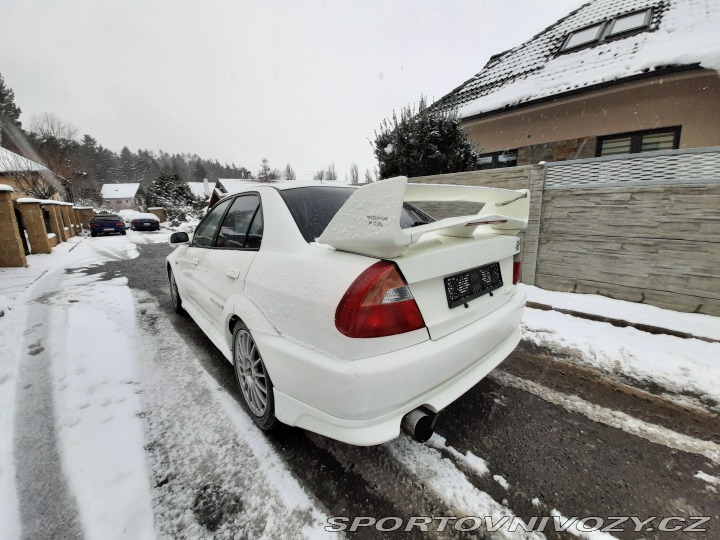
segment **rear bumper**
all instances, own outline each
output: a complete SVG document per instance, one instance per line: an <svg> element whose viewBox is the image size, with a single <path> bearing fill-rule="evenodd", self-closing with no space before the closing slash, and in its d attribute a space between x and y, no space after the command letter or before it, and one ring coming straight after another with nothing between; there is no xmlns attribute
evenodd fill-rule
<svg viewBox="0 0 720 540"><path fill-rule="evenodd" d="M104 230L107 228L101 227L99 228L91 228L91 233L98 235L113 234L118 233L122 233L126 231L126 227L115 227L110 230Z"/></svg>
<svg viewBox="0 0 720 540"><path fill-rule="evenodd" d="M520 323L525 302L525 293L518 291L507 303L480 320L435 341L430 340L392 353L351 361L328 356L278 336L255 336L275 386L276 417L284 423L304 428L351 444L370 445L382 443L399 436L401 417L421 405L435 411L443 409L475 385L510 354L520 340Z"/></svg>
<svg viewBox="0 0 720 540"><path fill-rule="evenodd" d="M160 230L159 223L152 223L146 222L148 223L134 223L130 225L133 230L142 230L155 231Z"/></svg>

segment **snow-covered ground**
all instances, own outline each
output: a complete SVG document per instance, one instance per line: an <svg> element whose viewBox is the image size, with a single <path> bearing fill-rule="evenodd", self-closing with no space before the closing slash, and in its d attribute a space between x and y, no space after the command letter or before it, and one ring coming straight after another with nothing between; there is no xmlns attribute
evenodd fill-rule
<svg viewBox="0 0 720 540"><path fill-rule="evenodd" d="M34 406L19 388L19 381L31 380L38 364L50 364L48 378L54 409L59 451L72 494L77 502L81 524L87 538L115 538L121 530L125 538L154 538L149 488L144 460L142 423L136 416L140 409L139 396L135 393L137 372L134 338L135 325L132 299L124 277L100 282L97 277L64 272L66 268L99 265L106 261L132 258L138 255L135 245L124 237L113 237L109 242L91 243L84 237L75 237L53 249L52 255L30 255L28 268L0 269L3 288L0 292L5 313L0 326L0 347L4 352L0 376L0 505L11 533L19 532L13 446L14 420L24 417L24 409ZM27 385L38 385L34 380Z"/></svg>
<svg viewBox="0 0 720 540"><path fill-rule="evenodd" d="M557 312L527 308L523 321L523 338L550 351L560 353L564 358L589 364L609 374L624 376L647 383L653 383L670 392L696 395L720 403L720 343L715 343L660 334L655 335L630 327L617 327L607 323L588 320ZM680 313L651 306L598 296L546 291L535 287L525 286L528 293L528 300L560 308L669 329L720 340L720 318L696 314Z"/></svg>
<svg viewBox="0 0 720 540"><path fill-rule="evenodd" d="M4 360L0 364L0 520L3 538L20 538L22 496L16 481L17 447L18 418L30 420L34 404L25 393L38 365L45 364L60 471L73 498L81 531L86 538L169 538L183 534L196 537L206 535L207 527L196 514L204 506L231 514L211 536L229 538L240 533L256 538L324 538L325 511L294 475L235 400L199 363L150 295L130 290L124 277L109 278L83 269L138 257L138 244L167 243L169 233L133 233L127 235L92 239L80 236L56 247L51 255L30 255L28 268L0 269L0 348ZM590 364L606 372L656 384L672 392L687 392L720 400L720 344L647 333L551 311L528 309L523 324L524 338L569 360ZM483 457L454 449L438 434L422 446L403 435L380 449L413 484L421 484L448 508L459 514L514 518L515 514L501 497L496 500L469 479L486 478L505 491L514 490L515 480L493 473ZM529 300L561 308L677 330L714 339L720 338L720 320L713 317L682 314L596 296L549 292L528 286ZM638 421L626 415L554 391L512 375L499 373L496 380L542 397L546 401L661 445L720 461L716 446ZM355 460L353 450L312 435L316 445ZM696 472L711 492L719 484L714 470ZM496 538L541 538L535 533L510 534L502 530L489 535ZM582 535L589 538L609 537L595 530ZM532 504L561 512L535 498Z"/></svg>
<svg viewBox="0 0 720 540"><path fill-rule="evenodd" d="M15 420L24 419L31 408L20 387L41 386L32 377L38 378L37 364L49 365L47 386L50 399L61 469L77 510L81 531L86 539L141 539L206 536L205 528L192 515L198 504L197 491L203 493L210 478L220 487L240 480L247 487L238 495L243 512L223 530L213 531L213 536L230 538L243 529L252 538L317 538L329 536L321 529L327 518L274 453L257 428L234 401L190 358L182 370L178 358L189 354L175 333L167 343L158 337L155 325L150 334L138 328L135 305L143 301L142 317L151 317L150 300L133 298L125 277L108 279L96 273L88 275L83 268L99 266L108 261L138 257L137 244L167 242L169 234L130 233L126 236L96 238L76 237L54 249L52 255L30 255L28 268L0 269L0 307L5 313L0 320L0 346L4 359L0 366L0 517L3 538L20 538L21 531L16 464ZM151 449L164 445L174 455L172 471L159 470ZM168 476L171 471L175 477L160 495L150 482L157 474ZM142 396L148 383L168 391ZM215 490L205 490L212 505L219 496ZM146 352L153 351L162 362L152 364ZM214 468L212 474L198 462L208 459ZM24 536L42 535L40 531L22 530ZM217 415L216 408L227 408L227 415ZM144 421L148 409L153 410L152 420ZM167 384L170 377L178 384Z"/></svg>

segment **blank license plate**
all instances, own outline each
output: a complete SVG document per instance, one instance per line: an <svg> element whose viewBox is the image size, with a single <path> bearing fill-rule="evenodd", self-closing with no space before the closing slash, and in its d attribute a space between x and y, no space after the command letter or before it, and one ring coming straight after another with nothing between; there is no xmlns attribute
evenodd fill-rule
<svg viewBox="0 0 720 540"><path fill-rule="evenodd" d="M495 262L447 277L444 280L447 300L449 308L453 308L465 304L474 299L491 292L503 286L502 278L499 263Z"/></svg>

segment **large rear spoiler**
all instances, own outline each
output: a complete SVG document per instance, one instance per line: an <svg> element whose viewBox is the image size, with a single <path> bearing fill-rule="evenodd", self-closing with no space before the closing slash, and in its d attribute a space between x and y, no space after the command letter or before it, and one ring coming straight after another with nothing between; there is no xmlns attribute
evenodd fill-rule
<svg viewBox="0 0 720 540"><path fill-rule="evenodd" d="M339 250L363 254L380 258L391 258L399 256L413 243L417 242L422 235L433 232L440 235L458 237L471 237L478 227L495 234L513 235L527 226L529 207L529 191L454 185L422 184L409 184L406 177L396 177L363 186L354 192L333 218L317 241ZM410 202L443 201L461 201L485 203L480 212L474 215L447 218L435 222L402 230L399 223L404 201Z"/></svg>

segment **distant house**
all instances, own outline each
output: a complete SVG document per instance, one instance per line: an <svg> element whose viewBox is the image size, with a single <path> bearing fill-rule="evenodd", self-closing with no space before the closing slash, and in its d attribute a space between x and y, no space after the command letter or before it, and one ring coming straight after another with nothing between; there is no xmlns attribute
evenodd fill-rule
<svg viewBox="0 0 720 540"><path fill-rule="evenodd" d="M720 2L700 0L592 0L519 46L491 57L482 70L435 103L432 107L445 110L456 109L470 138L481 150L480 169L658 150L720 146L720 38Z"/></svg>
<svg viewBox="0 0 720 540"><path fill-rule="evenodd" d="M61 200L61 196L57 193L49 197L40 197L38 191L43 191L48 187L53 187L60 192L61 186L59 179L48 169L44 166L7 149L0 147L0 184L8 185L14 189L11 196L14 199L26 197L47 198Z"/></svg>
<svg viewBox="0 0 720 540"><path fill-rule="evenodd" d="M139 183L122 183L120 184L104 184L101 190L101 194L105 202L115 211L126 209L133 209L143 211L145 210L146 198L145 192Z"/></svg>
<svg viewBox="0 0 720 540"><path fill-rule="evenodd" d="M187 182L188 186L195 197L205 200L209 199L211 195L211 188L209 183L207 179L202 182Z"/></svg>

